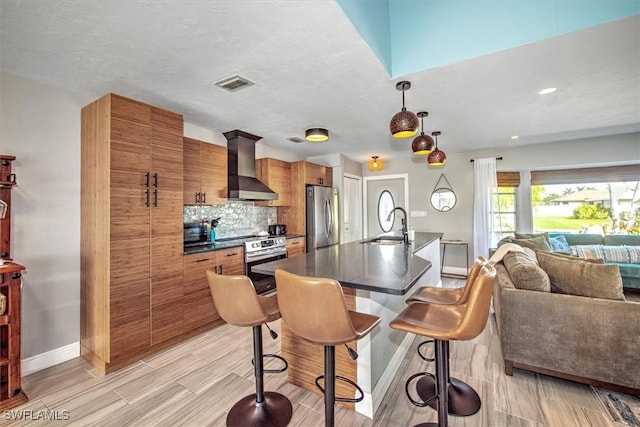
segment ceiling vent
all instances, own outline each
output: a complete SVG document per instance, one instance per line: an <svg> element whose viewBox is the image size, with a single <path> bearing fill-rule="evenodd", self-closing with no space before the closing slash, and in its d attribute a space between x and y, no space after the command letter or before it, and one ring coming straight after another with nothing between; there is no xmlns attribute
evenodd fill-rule
<svg viewBox="0 0 640 427"><path fill-rule="evenodd" d="M256 84L246 78L239 75L234 75L216 82L214 84L230 92L234 92L241 89Z"/></svg>
<svg viewBox="0 0 640 427"><path fill-rule="evenodd" d="M304 142L304 140L298 137L291 137L286 139L288 140L295 143L299 143Z"/></svg>

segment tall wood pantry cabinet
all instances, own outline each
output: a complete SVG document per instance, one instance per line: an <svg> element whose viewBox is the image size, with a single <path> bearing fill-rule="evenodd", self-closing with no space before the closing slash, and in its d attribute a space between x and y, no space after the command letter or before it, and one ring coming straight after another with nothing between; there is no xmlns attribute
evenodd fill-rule
<svg viewBox="0 0 640 427"><path fill-rule="evenodd" d="M108 94L83 108L81 121L81 354L104 373L117 369L155 350L165 342L183 332L183 155L183 119L181 115L113 94Z"/></svg>

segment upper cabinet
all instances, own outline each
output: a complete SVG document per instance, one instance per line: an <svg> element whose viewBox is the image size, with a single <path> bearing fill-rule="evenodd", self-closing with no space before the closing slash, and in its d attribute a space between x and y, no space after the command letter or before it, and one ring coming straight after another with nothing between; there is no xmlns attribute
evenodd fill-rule
<svg viewBox="0 0 640 427"><path fill-rule="evenodd" d="M208 143L194 139L185 137L183 141L184 161L184 204L205 204L209 205L226 203L227 199L227 151L226 147Z"/></svg>
<svg viewBox="0 0 640 427"><path fill-rule="evenodd" d="M309 162L304 162L304 183L310 185L318 185L330 187L332 186L332 168L317 164Z"/></svg>
<svg viewBox="0 0 640 427"><path fill-rule="evenodd" d="M256 177L262 182L278 194L278 199L258 202L254 202L256 206L291 206L291 164L288 162L271 158L256 159Z"/></svg>

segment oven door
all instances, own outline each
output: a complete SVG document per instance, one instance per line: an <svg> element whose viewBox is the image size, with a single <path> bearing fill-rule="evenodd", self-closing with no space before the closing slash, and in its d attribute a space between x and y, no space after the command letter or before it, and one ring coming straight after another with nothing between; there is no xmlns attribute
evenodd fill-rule
<svg viewBox="0 0 640 427"><path fill-rule="evenodd" d="M261 264L286 258L286 251L282 252L276 253L272 255L261 257L255 260L248 259L245 264L246 274L252 281L256 290L257 294L263 294L275 290L275 278L274 276L257 273L251 271L253 266Z"/></svg>

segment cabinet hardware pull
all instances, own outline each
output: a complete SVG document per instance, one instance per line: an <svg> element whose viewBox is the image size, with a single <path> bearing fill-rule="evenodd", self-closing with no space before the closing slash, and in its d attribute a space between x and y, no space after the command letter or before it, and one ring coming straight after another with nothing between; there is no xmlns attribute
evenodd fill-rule
<svg viewBox="0 0 640 427"><path fill-rule="evenodd" d="M200 203L200 192L196 192L198 193L195 193L195 199L196 203Z"/></svg>
<svg viewBox="0 0 640 427"><path fill-rule="evenodd" d="M17 279L21 277L21 273L15 273L11 275L12 280L13 279Z"/></svg>
<svg viewBox="0 0 640 427"><path fill-rule="evenodd" d="M155 172L153 176L154 178L154 187L158 188L158 174L156 173Z"/></svg>
<svg viewBox="0 0 640 427"><path fill-rule="evenodd" d="M205 259L199 259L195 261L197 262L204 262L210 260L207 258L203 258Z"/></svg>
<svg viewBox="0 0 640 427"><path fill-rule="evenodd" d="M158 207L158 190L156 189L154 189L154 206L157 207Z"/></svg>
<svg viewBox="0 0 640 427"><path fill-rule="evenodd" d="M228 257L235 256L239 253L232 253L225 255Z"/></svg>
<svg viewBox="0 0 640 427"><path fill-rule="evenodd" d="M150 195L148 187L145 191L145 206L148 207L150 206Z"/></svg>
<svg viewBox="0 0 640 427"><path fill-rule="evenodd" d="M219 265L219 274L223 274L223 266L221 265Z"/></svg>
<svg viewBox="0 0 640 427"><path fill-rule="evenodd" d="M150 173L148 172L146 173L145 174L145 186L148 188L150 184Z"/></svg>
<svg viewBox="0 0 640 427"><path fill-rule="evenodd" d="M203 198L202 203L206 203L206 192L201 194L203 195Z"/></svg>

